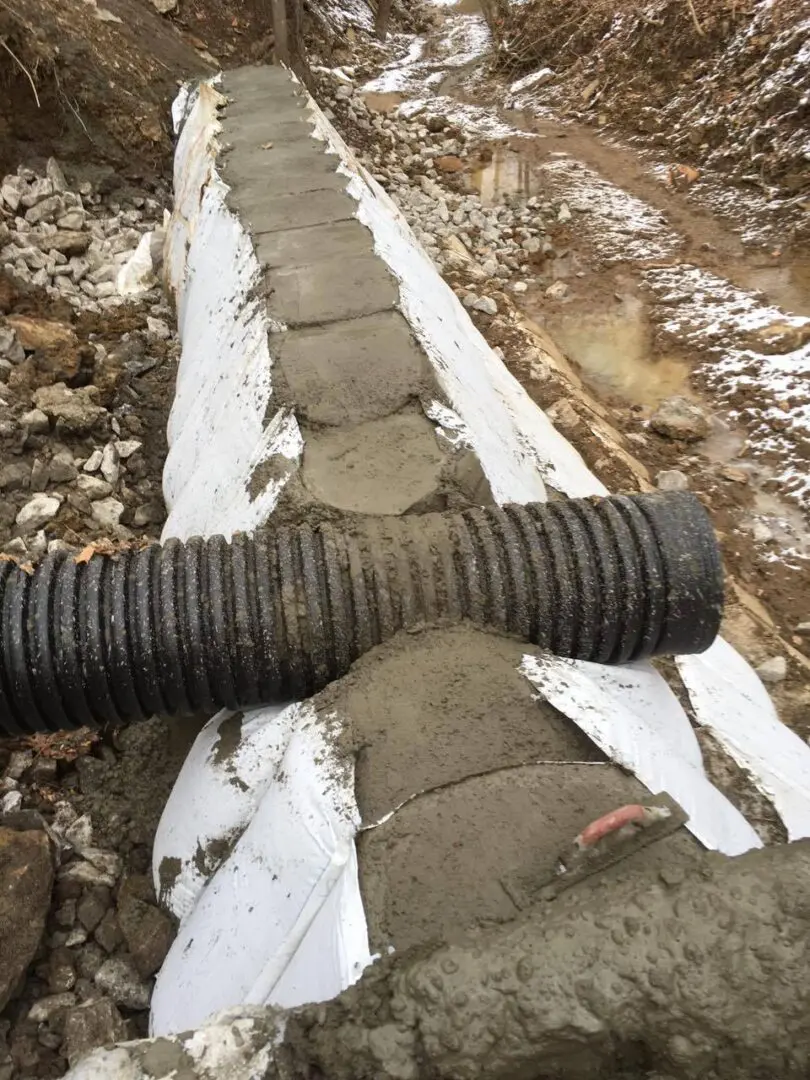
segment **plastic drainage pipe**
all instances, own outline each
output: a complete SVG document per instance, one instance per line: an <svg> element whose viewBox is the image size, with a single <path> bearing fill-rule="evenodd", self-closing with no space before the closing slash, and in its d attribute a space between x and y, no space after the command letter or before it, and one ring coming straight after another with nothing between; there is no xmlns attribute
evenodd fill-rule
<svg viewBox="0 0 810 1080"><path fill-rule="evenodd" d="M346 673L355 659L404 628L463 620L517 636L557 655L614 664L654 655L705 651L717 634L723 606L723 576L717 543L705 511L693 495L677 493L567 501L419 516L357 519L342 526L281 528L225 539L176 541L80 563L64 552L52 552L32 575L9 562L0 563L0 731L18 734L106 723L126 723L158 713L171 715L301 699Z"/></svg>

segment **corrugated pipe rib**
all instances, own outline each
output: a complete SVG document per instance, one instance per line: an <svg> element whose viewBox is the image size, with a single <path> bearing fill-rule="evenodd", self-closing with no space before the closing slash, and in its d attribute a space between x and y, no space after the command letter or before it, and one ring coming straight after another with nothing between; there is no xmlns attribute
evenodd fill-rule
<svg viewBox="0 0 810 1080"><path fill-rule="evenodd" d="M355 659L404 628L464 620L519 637L557 655L615 664L657 654L701 652L716 638L723 604L723 575L717 544L705 511L694 496L678 493L567 501L419 516L358 519L343 527L303 525L235 536L230 544L221 537L176 541L80 563L64 552L52 552L31 575L10 562L0 563L0 731L18 734L108 723L126 723L155 714L181 714L301 699L346 673Z"/></svg>

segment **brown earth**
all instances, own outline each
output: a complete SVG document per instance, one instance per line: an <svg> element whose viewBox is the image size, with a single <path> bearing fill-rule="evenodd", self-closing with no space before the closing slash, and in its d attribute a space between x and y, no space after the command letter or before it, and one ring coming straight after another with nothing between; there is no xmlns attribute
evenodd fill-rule
<svg viewBox="0 0 810 1080"><path fill-rule="evenodd" d="M169 168L172 145L170 106L179 82L184 76L204 74L212 69L192 43L141 0L105 0L67 4L60 0L17 0L0 8L0 35L5 43L0 59L0 170L13 171L22 160L31 165L52 155L65 162L112 163L131 179L152 179Z"/></svg>
<svg viewBox="0 0 810 1080"><path fill-rule="evenodd" d="M734 0L655 0L647 5L631 0L616 3L603 0L537 0L513 5L507 0L490 0L484 4L499 43L498 64L513 77L548 65L561 76L555 85L543 89L543 100L571 116L637 135L641 144L652 145L672 162L731 174L736 181L784 200L784 220L791 225L794 241L807 237L810 170L803 149L807 126L805 93L810 83L810 66L801 51L808 34L809 0L779 0L772 4L740 5Z"/></svg>

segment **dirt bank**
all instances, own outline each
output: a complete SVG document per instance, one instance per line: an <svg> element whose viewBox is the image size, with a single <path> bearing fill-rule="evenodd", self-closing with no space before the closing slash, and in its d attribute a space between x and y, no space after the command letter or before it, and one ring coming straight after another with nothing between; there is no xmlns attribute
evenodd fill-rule
<svg viewBox="0 0 810 1080"><path fill-rule="evenodd" d="M807 117L802 95L810 85L810 65L805 47L810 23L810 5L804 0L791 0L742 6L732 2L663 0L643 5L630 1L619 5L585 0L572 4L549 0L512 4L505 2L488 4L499 45L498 64L513 77L548 68L539 97L544 103L601 126L634 133L641 145L652 145L674 165L697 166L731 175L736 182L760 191L781 207L785 236L798 241L807 235L807 202L810 178L804 147Z"/></svg>
<svg viewBox="0 0 810 1080"><path fill-rule="evenodd" d="M16 0L0 9L0 32L5 44L0 60L0 170L7 171L22 162L33 166L53 155L65 162L112 162L130 179L151 180L170 166L172 144L170 106L180 79L212 70L213 65L202 58L198 50L148 4L135 0L104 0L66 4L56 0Z"/></svg>

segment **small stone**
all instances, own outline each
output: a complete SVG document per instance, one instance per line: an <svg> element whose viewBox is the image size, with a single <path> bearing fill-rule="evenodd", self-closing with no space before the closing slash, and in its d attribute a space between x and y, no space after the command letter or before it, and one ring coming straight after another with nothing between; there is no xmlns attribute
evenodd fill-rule
<svg viewBox="0 0 810 1080"><path fill-rule="evenodd" d="M21 199L22 206L26 209L30 209L43 202L54 197L54 187L52 181L48 178L36 178L28 185L24 187Z"/></svg>
<svg viewBox="0 0 810 1080"><path fill-rule="evenodd" d="M92 238L89 232L70 230L61 230L47 236L44 241L48 245L48 250L53 249L67 256L77 256L83 254L88 248Z"/></svg>
<svg viewBox="0 0 810 1080"><path fill-rule="evenodd" d="M750 474L744 469L728 465L724 465L719 471L722 477L732 482L743 484L748 484L750 480Z"/></svg>
<svg viewBox="0 0 810 1080"><path fill-rule="evenodd" d="M6 358L13 364L21 363L25 357L24 350L12 326L0 326L0 356Z"/></svg>
<svg viewBox="0 0 810 1080"><path fill-rule="evenodd" d="M106 481L112 486L116 484L120 475L119 455L116 446L112 443L107 443L104 448L101 461L100 470Z"/></svg>
<svg viewBox="0 0 810 1080"><path fill-rule="evenodd" d="M46 834L39 830L19 831L0 827L0 879L3 883L0 895L0 1012L4 1009L25 973L39 946L45 929L45 922L50 905L53 871L50 843Z"/></svg>
<svg viewBox="0 0 810 1080"><path fill-rule="evenodd" d="M32 225L37 225L43 222L52 222L64 213L64 203L61 197L57 195L51 195L50 197L43 199L26 211L25 220Z"/></svg>
<svg viewBox="0 0 810 1080"><path fill-rule="evenodd" d="M563 202L560 207L557 216L558 223L563 224L570 222L572 218L572 213L567 203Z"/></svg>
<svg viewBox="0 0 810 1080"><path fill-rule="evenodd" d="M8 322L13 328L23 348L27 350L48 350L69 348L76 345L77 341L76 335L71 326L63 322L21 315L13 315L8 317Z"/></svg>
<svg viewBox="0 0 810 1080"><path fill-rule="evenodd" d="M93 475L84 473L79 475L76 481L76 486L80 492L92 501L106 498L112 491L111 485L100 477Z"/></svg>
<svg viewBox="0 0 810 1080"><path fill-rule="evenodd" d="M494 299L490 297L481 297L472 305L472 309L494 317L498 312L498 306Z"/></svg>
<svg viewBox="0 0 810 1080"><path fill-rule="evenodd" d="M125 505L115 498L110 497L101 499L93 504L92 515L96 522L105 530L112 531L119 525L121 517L125 509Z"/></svg>
<svg viewBox="0 0 810 1080"><path fill-rule="evenodd" d="M27 781L39 785L45 785L53 783L56 778L58 770L58 764L55 758L41 756L37 756L32 763L25 775Z"/></svg>
<svg viewBox="0 0 810 1080"><path fill-rule="evenodd" d="M48 386L44 386L33 392L34 404L56 423L58 430L75 435L87 434L104 418L108 416L107 410L96 403L99 396L99 390L93 386L87 386L72 390L61 382Z"/></svg>
<svg viewBox="0 0 810 1080"><path fill-rule="evenodd" d="M7 793L0 798L0 813L5 814L10 814L15 813L22 808L22 795L18 790L14 790Z"/></svg>
<svg viewBox="0 0 810 1080"><path fill-rule="evenodd" d="M65 214L58 219L56 224L59 229L70 231L77 231L83 229L85 217L83 212L78 210L74 210Z"/></svg>
<svg viewBox="0 0 810 1080"><path fill-rule="evenodd" d="M64 839L78 854L92 848L93 839L92 822L89 814L83 814L66 825L62 831Z"/></svg>
<svg viewBox="0 0 810 1080"><path fill-rule="evenodd" d="M36 1023L48 1024L60 1011L74 1007L76 1003L76 996L68 991L44 997L35 1003L28 1013L28 1019Z"/></svg>
<svg viewBox="0 0 810 1080"><path fill-rule="evenodd" d="M78 471L74 463L73 456L69 450L63 450L58 452L52 457L49 470L50 480L53 483L67 483L76 479Z"/></svg>
<svg viewBox="0 0 810 1080"><path fill-rule="evenodd" d="M85 462L82 467L85 472L90 473L96 473L100 468L103 457L103 451L99 449L96 449Z"/></svg>
<svg viewBox="0 0 810 1080"><path fill-rule="evenodd" d="M67 191L67 183L61 167L55 158L51 157L46 164L46 176L50 181L54 192L59 193L63 193Z"/></svg>
<svg viewBox="0 0 810 1080"><path fill-rule="evenodd" d="M143 444L138 440L118 440L115 445L120 459L126 460L139 450L140 450Z"/></svg>
<svg viewBox="0 0 810 1080"><path fill-rule="evenodd" d="M49 477L49 465L40 458L36 458L32 464L30 482L30 489L35 492L43 492L47 488Z"/></svg>
<svg viewBox="0 0 810 1080"><path fill-rule="evenodd" d="M16 523L23 532L34 532L52 520L59 511L62 501L60 497L39 493L21 508L16 517Z"/></svg>
<svg viewBox="0 0 810 1080"><path fill-rule="evenodd" d="M94 938L108 954L112 954L121 943L123 939L119 923L114 911L110 909L105 914L94 933Z"/></svg>
<svg viewBox="0 0 810 1080"><path fill-rule="evenodd" d="M800 623L796 625L795 630L795 634L802 636L810 636L810 621L806 621Z"/></svg>
<svg viewBox="0 0 810 1080"><path fill-rule="evenodd" d="M8 763L5 770L5 776L15 780L20 780L33 763L34 755L32 751L12 751L9 757Z"/></svg>
<svg viewBox="0 0 810 1080"><path fill-rule="evenodd" d="M0 490L5 491L15 491L28 488L30 483L32 468L24 462L12 462L0 469Z"/></svg>
<svg viewBox="0 0 810 1080"><path fill-rule="evenodd" d="M683 492L689 490L689 479L686 474L678 470L663 470L656 475L656 486L662 491Z"/></svg>
<svg viewBox="0 0 810 1080"><path fill-rule="evenodd" d="M146 1011L149 1007L151 992L149 984L140 978L130 958L121 956L104 960L95 977L96 986L110 997L117 1005L137 1011Z"/></svg>
<svg viewBox="0 0 810 1080"><path fill-rule="evenodd" d="M164 506L160 500L155 499L137 506L134 512L132 522L135 527L139 528L149 524L161 523L165 517L165 510Z"/></svg>
<svg viewBox="0 0 810 1080"><path fill-rule="evenodd" d="M528 237L522 242L521 246L527 253L532 254L540 252L542 244L539 238L535 237Z"/></svg>
<svg viewBox="0 0 810 1080"><path fill-rule="evenodd" d="M464 170L464 163L457 155L445 155L435 158L434 165L440 171L446 173L456 173Z"/></svg>
<svg viewBox="0 0 810 1080"><path fill-rule="evenodd" d="M151 883L144 877L133 875L125 880L120 889L118 899L118 920L129 951L140 974L145 977L155 974L162 965L174 937L174 929L171 919L152 902Z"/></svg>
<svg viewBox="0 0 810 1080"><path fill-rule="evenodd" d="M27 189L27 185L22 177L16 176L7 176L2 182L0 189L0 194L4 203L8 206L11 211L15 213L19 208L21 204L23 194Z"/></svg>
<svg viewBox="0 0 810 1080"><path fill-rule="evenodd" d="M37 408L23 414L20 419L22 425L27 429L30 434L47 434L50 430L50 423L47 415L41 410Z"/></svg>
<svg viewBox="0 0 810 1080"><path fill-rule="evenodd" d="M79 921L88 932L93 932L99 925L109 907L109 898L105 898L101 889L93 889L87 891L76 907L76 914Z"/></svg>
<svg viewBox="0 0 810 1080"><path fill-rule="evenodd" d="M568 430L580 425L580 418L571 402L567 399L561 398L556 401L546 410L546 414L555 426L561 430Z"/></svg>
<svg viewBox="0 0 810 1080"><path fill-rule="evenodd" d="M752 528L752 534L755 541L761 543L768 543L774 539L774 533L767 523L758 519L754 521Z"/></svg>
<svg viewBox="0 0 810 1080"><path fill-rule="evenodd" d="M165 321L148 315L147 320L147 330L150 335L161 340L167 340L171 335L171 329Z"/></svg>
<svg viewBox="0 0 810 1080"><path fill-rule="evenodd" d="M563 281L557 281L545 290L545 295L551 299L562 299L568 295L569 287L567 283Z"/></svg>
<svg viewBox="0 0 810 1080"><path fill-rule="evenodd" d="M107 998L99 998L69 1010L65 1017L63 1050L71 1068L97 1048L110 1046L124 1039L126 1035L126 1026L116 1006Z"/></svg>
<svg viewBox="0 0 810 1080"><path fill-rule="evenodd" d="M84 857L80 860L72 862L60 868L58 875L60 881L69 881L87 885L114 886L121 871L120 859L113 853L101 851L100 849L86 848L82 853Z"/></svg>
<svg viewBox="0 0 810 1080"><path fill-rule="evenodd" d="M525 294L528 290L528 283L521 281L513 283L512 287L513 291L518 294Z"/></svg>
<svg viewBox="0 0 810 1080"><path fill-rule="evenodd" d="M662 401L650 420L650 428L658 434L670 439L688 442L700 441L709 434L709 422L705 410L695 403L682 396L675 396Z"/></svg>
<svg viewBox="0 0 810 1080"><path fill-rule="evenodd" d="M777 684L781 682L786 678L787 672L787 662L785 656L775 656L770 658L756 668L756 672L763 683L770 684Z"/></svg>

